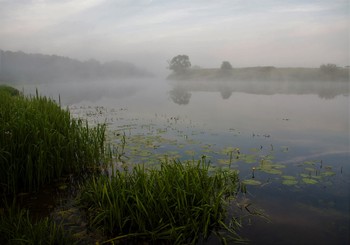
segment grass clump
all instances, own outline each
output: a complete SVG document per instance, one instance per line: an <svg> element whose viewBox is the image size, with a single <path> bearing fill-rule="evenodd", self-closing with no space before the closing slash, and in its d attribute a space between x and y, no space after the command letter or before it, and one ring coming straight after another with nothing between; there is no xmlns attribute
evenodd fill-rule
<svg viewBox="0 0 350 245"><path fill-rule="evenodd" d="M197 163L193 162L182 163L178 161L169 162L165 161L161 163L160 169L147 169L142 165L135 166L131 172L125 171L117 171L112 177L104 176L98 176L88 183L83 189L79 198L80 205L87 210L89 226L102 230L111 239L101 244L124 239L144 239L155 242L163 241L172 244L182 244L189 243L194 244L200 240L204 240L214 233L223 241L229 238L242 242L236 231L240 224L236 219L228 217L227 209L230 199L234 198L239 187L238 175L235 171L221 170L210 174L209 164L202 160Z"/></svg>
<svg viewBox="0 0 350 245"><path fill-rule="evenodd" d="M45 184L49 183L63 175L69 173L79 173L96 167L99 163L103 154L105 135L105 125L99 125L94 128L89 128L87 123L81 120L76 119L72 119L68 110L64 110L56 103L52 100L46 97L42 97L37 94L33 97L17 96L10 96L12 94L0 89L0 189L2 193L13 194L20 192L36 191Z"/></svg>
<svg viewBox="0 0 350 245"><path fill-rule="evenodd" d="M0 84L0 93L7 93L13 96L17 96L21 94L20 93L19 90L16 89L10 86L6 85L4 85Z"/></svg>
<svg viewBox="0 0 350 245"><path fill-rule="evenodd" d="M33 245L49 245L54 244L59 245L76 244L70 233L64 230L62 225L58 224L48 217L37 220L33 220L33 219L27 210L15 208L16 207L9 207L1 211L0 216L0 244Z"/></svg>

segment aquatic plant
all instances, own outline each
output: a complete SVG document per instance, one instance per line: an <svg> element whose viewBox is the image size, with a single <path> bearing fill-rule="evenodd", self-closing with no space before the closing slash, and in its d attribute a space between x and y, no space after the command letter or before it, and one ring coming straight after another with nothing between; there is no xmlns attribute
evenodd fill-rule
<svg viewBox="0 0 350 245"><path fill-rule="evenodd" d="M68 231L64 230L63 226L59 223L57 223L48 217L36 220L32 218L28 210L20 209L16 208L15 206L11 206L0 210L0 244L15 244L22 245L20 244L33 245L49 245L53 244L60 245L72 244L76 244L76 242Z"/></svg>
<svg viewBox="0 0 350 245"><path fill-rule="evenodd" d="M2 193L13 194L20 192L36 191L45 184L50 183L64 174L85 172L89 170L96 169L102 158L104 150L105 129L105 125L98 125L94 128L90 128L86 121L76 119L72 119L68 110L64 110L56 103L53 100L46 97L39 96L38 91L35 97L13 96L6 92L0 92L0 189Z"/></svg>
<svg viewBox="0 0 350 245"><path fill-rule="evenodd" d="M153 168L147 168L143 165L136 165L132 171L117 171L111 176L98 176L86 184L81 193L79 200L81 207L87 211L88 222L90 226L103 231L111 239L101 244L124 239L145 239L153 241L167 241L173 244L195 243L200 240L208 238L211 234L215 234L223 241L229 238L233 239L237 242L245 241L239 237L237 230L240 226L239 221L228 215L227 209L230 200L235 198L240 185L237 172L230 170L219 170L210 173L209 163L203 158L200 162L190 161L183 163L179 161L162 161L159 169Z"/></svg>

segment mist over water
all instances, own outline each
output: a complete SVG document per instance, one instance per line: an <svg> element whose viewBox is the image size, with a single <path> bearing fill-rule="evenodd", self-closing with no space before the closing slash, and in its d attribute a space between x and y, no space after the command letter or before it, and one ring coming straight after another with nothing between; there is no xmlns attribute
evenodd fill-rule
<svg viewBox="0 0 350 245"><path fill-rule="evenodd" d="M124 134L128 137L127 155L131 164L153 164L163 155L184 161L198 159L205 155L216 168L231 168L239 170L241 180L254 185L248 185L248 193L239 201L250 203L270 216L271 224L258 217L246 222L242 234L252 239L252 244L349 244L350 163L349 126L350 105L349 92L349 1L278 1L274 0L254 1L208 1L159 1L155 0L125 1L83 0L73 1L0 1L0 83L16 87L26 95L40 94L54 99L74 117L87 119L92 125L103 123L107 124L108 143L117 145ZM241 155L233 160L229 158L238 148Z"/></svg>
<svg viewBox="0 0 350 245"><path fill-rule="evenodd" d="M252 244L264 244L276 241L283 244L288 244L292 241L327 244L335 241L340 244L347 239L347 233L349 217L348 206L350 198L347 189L350 177L349 152L349 104L348 83L338 82L298 82L281 84L277 82L229 82L212 81L208 82L174 81L158 78L142 79L114 80L82 83L47 84L38 86L39 92L57 99L59 93L62 106L70 108L73 116L85 117L94 122L106 122L111 132L125 132L130 138L141 134L146 140L152 127L158 135L164 132L164 137L178 142L179 148L162 142L154 154L178 151L178 157L183 160L188 160L194 157L199 158L203 155L210 155L212 164L220 166L221 156L216 153L227 147L238 147L242 153L257 152L257 162L232 164L240 171L241 180L251 179L251 167L259 165L260 157L273 155L273 162L285 166L274 171L282 171L281 175L256 172L255 179L263 182L261 186L249 186L247 198L257 207L263 209L270 217L271 223L256 219L242 230L243 234L254 240ZM314 185L304 184L306 176L313 176L309 164L317 171L325 171L325 179ZM292 186L281 184L284 175L297 177L298 185ZM21 86L25 93L35 92L36 85ZM212 149L212 153L205 151L207 145ZM197 143L185 143L190 139ZM136 158L131 161L147 161ZM192 156L186 151L195 151ZM112 142L118 140L111 137Z"/></svg>

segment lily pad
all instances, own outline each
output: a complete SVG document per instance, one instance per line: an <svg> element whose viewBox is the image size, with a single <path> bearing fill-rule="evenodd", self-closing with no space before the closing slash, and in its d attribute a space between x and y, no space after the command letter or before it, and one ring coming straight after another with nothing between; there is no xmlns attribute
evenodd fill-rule
<svg viewBox="0 0 350 245"><path fill-rule="evenodd" d="M261 168L260 170L266 173L273 174L278 174L276 175L281 174L282 174L282 171L278 169L270 168Z"/></svg>
<svg viewBox="0 0 350 245"><path fill-rule="evenodd" d="M286 179L284 180L283 180L282 184L291 186L294 185L295 185L299 182L297 180L293 179Z"/></svg>
<svg viewBox="0 0 350 245"><path fill-rule="evenodd" d="M282 178L284 178L286 180L294 180L297 179L293 176L287 175L283 175Z"/></svg>
<svg viewBox="0 0 350 245"><path fill-rule="evenodd" d="M244 180L241 182L247 185L261 185L261 182L257 180L251 179L246 179L248 180Z"/></svg>
<svg viewBox="0 0 350 245"><path fill-rule="evenodd" d="M304 183L309 184L316 184L319 182L317 180L309 178L304 178L302 179Z"/></svg>
<svg viewBox="0 0 350 245"><path fill-rule="evenodd" d="M326 172L322 172L321 175L324 176L334 176L335 174L335 172L331 171L324 171Z"/></svg>

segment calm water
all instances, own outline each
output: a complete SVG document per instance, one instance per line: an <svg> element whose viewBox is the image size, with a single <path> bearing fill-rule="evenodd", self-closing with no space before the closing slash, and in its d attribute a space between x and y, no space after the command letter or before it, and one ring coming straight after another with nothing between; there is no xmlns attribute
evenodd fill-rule
<svg viewBox="0 0 350 245"><path fill-rule="evenodd" d="M88 83L83 85L79 83L48 85L39 85L40 93L58 100L58 94L61 94L61 103L69 108L73 116L88 118L92 123L105 122L109 125L108 139L111 145L119 146L124 132L127 139L125 151L125 161L135 164L140 163L153 164L165 155L169 158L190 159L198 159L204 155L217 167L238 169L242 180L247 181L248 193L239 197L238 203L232 203L233 210L250 203L248 211L261 211L268 216L269 220L255 217L245 218L242 234L252 240L252 244L349 244L350 163L349 138L349 84L343 83L293 82L270 83L264 82L245 83L201 82L171 82L164 80L154 80ZM33 93L33 87L23 87L26 93ZM243 207L242 215L250 214Z"/></svg>

